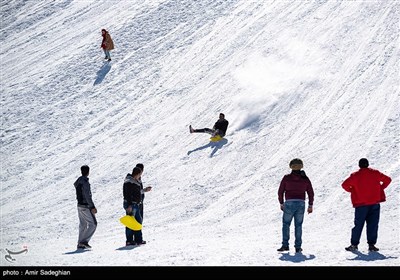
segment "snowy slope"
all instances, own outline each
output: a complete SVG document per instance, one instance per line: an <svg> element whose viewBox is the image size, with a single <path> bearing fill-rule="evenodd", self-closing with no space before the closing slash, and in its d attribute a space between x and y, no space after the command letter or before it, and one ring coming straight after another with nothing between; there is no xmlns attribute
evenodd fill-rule
<svg viewBox="0 0 400 280"><path fill-rule="evenodd" d="M167 266L400 266L400 187L400 112L399 67L400 1L191 1L187 0L103 1L14 1L1 3L1 154L1 265L45 266L149 266ZM345 252L344 247L349 246L354 214L349 195L341 187L342 180L358 169L358 159L366 156L372 166L389 175L393 180L386 192L388 202L382 203L378 242L379 252L369 254L364 231L358 253ZM280 179L289 172L288 163L294 157L301 158L315 191L314 213L305 216L303 227L303 254L294 255L292 223L291 252L282 254L275 251L281 244L281 218L277 194ZM153 186L153 191L146 193L143 235L149 244L126 251L124 228L117 219L125 213L122 207L122 186L124 177L139 162L145 163L144 184ZM98 228L90 243L94 250L82 254L76 253L78 226L74 183L84 163L91 167L90 179L94 201L98 209ZM207 134L189 134L188 125L198 128L212 127L220 112L224 112L230 123L225 142L210 146ZM108 29L116 47L111 53L112 61L106 64L100 45L102 28ZM29 252L14 256L15 262L5 259L7 249L15 252L27 248Z"/></svg>

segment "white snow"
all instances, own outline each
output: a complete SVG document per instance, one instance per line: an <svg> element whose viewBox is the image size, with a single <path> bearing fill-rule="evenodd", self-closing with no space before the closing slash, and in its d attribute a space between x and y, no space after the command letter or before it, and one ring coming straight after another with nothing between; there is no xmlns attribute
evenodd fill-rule
<svg viewBox="0 0 400 280"><path fill-rule="evenodd" d="M400 246L400 110L399 67L400 1L245 1L182 0L100 1L96 0L24 1L1 1L1 227L0 262L2 266L373 266L400 266ZM349 194L342 189L341 182L358 169L358 159L368 157L371 166L390 176L393 181L386 190L387 202L382 202L378 241L379 252L368 253L365 228L357 254L343 250L349 245L354 216ZM277 193L281 177L290 172L289 161L296 157L301 158L315 191L314 213L305 215L303 227L303 254L294 254L294 225L291 226L290 252L282 253L276 251L281 245L281 218ZM124 178L139 161L145 165L143 184L154 188L145 195L143 235L148 244L128 250L124 249L125 231L119 219L124 213L122 206L122 187ZM93 250L77 254L78 223L74 183L83 164L89 165L93 199L98 210L98 228L90 242ZM230 123L225 142L210 146L208 134L189 134L188 125L195 128L212 127L222 111ZM108 29L115 43L111 63L103 62L104 55L100 47L102 27ZM17 252L24 249L28 252L13 255L13 262L6 258L7 250Z"/></svg>

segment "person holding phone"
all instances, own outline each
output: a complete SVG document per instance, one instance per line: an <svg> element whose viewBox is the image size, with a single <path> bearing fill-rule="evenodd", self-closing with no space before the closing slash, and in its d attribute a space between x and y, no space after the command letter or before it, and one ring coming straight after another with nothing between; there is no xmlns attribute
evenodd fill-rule
<svg viewBox="0 0 400 280"><path fill-rule="evenodd" d="M140 175L139 180L141 187L141 193L142 203L141 203L139 208L142 219L143 221L143 216L144 210L143 203L145 196L145 194L143 193L151 191L152 187L151 186L147 186L145 189L143 186L142 178ZM139 163L135 166L142 170L142 175L144 171L144 164L140 163Z"/></svg>

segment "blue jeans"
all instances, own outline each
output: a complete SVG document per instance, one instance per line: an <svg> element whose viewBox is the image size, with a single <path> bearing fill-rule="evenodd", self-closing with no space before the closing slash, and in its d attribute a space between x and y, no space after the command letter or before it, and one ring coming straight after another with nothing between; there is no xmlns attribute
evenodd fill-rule
<svg viewBox="0 0 400 280"><path fill-rule="evenodd" d="M142 236L142 232L141 230L137 231L135 231L127 227L125 229L126 238L126 242L131 242L132 244L135 240L136 243L140 243L143 241ZM139 205L135 203L132 205L132 214L130 215L134 216L137 221L141 224L142 224L142 218L140 212ZM124 202L123 204L123 208L126 210L129 206L128 203Z"/></svg>
<svg viewBox="0 0 400 280"><path fill-rule="evenodd" d="M380 213L380 204L356 207L355 210L354 227L352 228L351 241L351 245L358 245L360 241L361 234L365 223L366 223L367 243L371 245L375 245L377 241L378 233L378 228Z"/></svg>
<svg viewBox="0 0 400 280"><path fill-rule="evenodd" d="M103 49L105 56L107 59L111 59L109 50Z"/></svg>
<svg viewBox="0 0 400 280"><path fill-rule="evenodd" d="M289 247L290 231L290 225L293 218L294 218L295 234L295 248L301 248L302 242L302 225L304 216L305 208L305 201L301 200L297 201L298 200L289 200L284 203L284 206L282 222L282 246Z"/></svg>

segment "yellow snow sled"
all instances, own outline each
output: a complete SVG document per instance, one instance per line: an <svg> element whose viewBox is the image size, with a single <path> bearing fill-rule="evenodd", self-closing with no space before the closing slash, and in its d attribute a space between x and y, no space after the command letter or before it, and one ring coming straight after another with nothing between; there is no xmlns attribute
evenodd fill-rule
<svg viewBox="0 0 400 280"><path fill-rule="evenodd" d="M213 142L217 142L223 139L223 137L221 137L221 136L217 134L217 135L214 136L210 138L210 141Z"/></svg>
<svg viewBox="0 0 400 280"><path fill-rule="evenodd" d="M125 215L124 217L120 218L120 222L127 227L135 231L138 231L142 229L142 224L139 223L134 217L129 215Z"/></svg>

